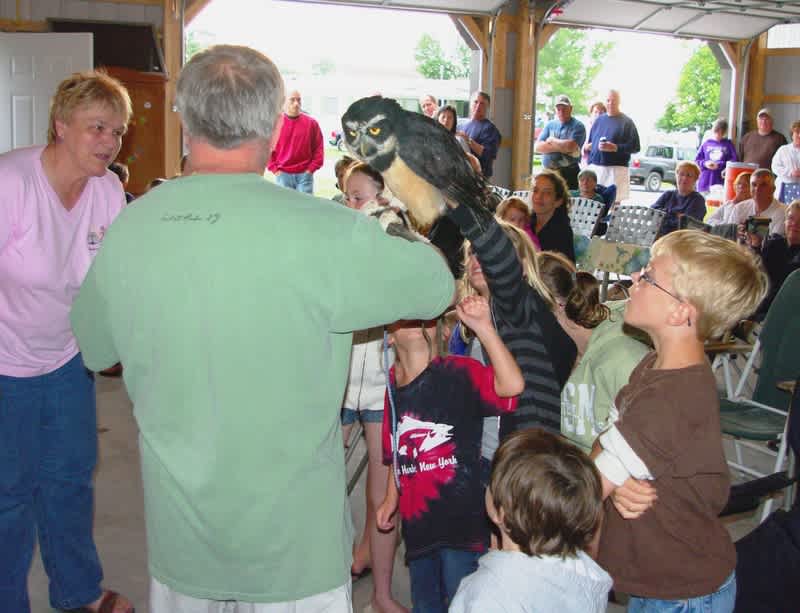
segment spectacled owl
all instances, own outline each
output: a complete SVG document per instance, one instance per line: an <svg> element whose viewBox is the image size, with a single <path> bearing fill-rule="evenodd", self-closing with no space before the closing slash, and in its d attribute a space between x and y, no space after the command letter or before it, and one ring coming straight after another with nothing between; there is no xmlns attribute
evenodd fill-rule
<svg viewBox="0 0 800 613"><path fill-rule="evenodd" d="M483 177L474 171L457 141L447 129L429 117L403 109L394 99L372 96L355 101L342 116L343 134L347 148L354 157L368 164L381 173L387 186L408 208L415 221L422 227L428 227L443 214L447 201L469 208L481 227L485 225L482 221L491 215L486 205L487 188Z"/></svg>

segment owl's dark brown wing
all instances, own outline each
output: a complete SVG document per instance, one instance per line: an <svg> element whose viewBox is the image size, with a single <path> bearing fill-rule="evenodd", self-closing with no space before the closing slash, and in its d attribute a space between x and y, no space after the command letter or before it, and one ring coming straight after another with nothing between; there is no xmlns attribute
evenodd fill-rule
<svg viewBox="0 0 800 613"><path fill-rule="evenodd" d="M421 114L404 111L403 116L394 124L398 142L398 154L409 168L420 177L441 191L444 198L469 208L478 220L491 215L485 203L487 191L483 177L474 171L455 137L437 122Z"/></svg>

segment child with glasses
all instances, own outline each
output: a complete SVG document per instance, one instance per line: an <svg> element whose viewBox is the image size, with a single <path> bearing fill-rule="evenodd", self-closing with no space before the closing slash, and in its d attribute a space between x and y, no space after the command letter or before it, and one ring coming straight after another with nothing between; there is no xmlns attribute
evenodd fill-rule
<svg viewBox="0 0 800 613"><path fill-rule="evenodd" d="M652 247L650 265L635 277L624 321L648 333L656 349L643 358L614 400L620 419L600 435L592 453L602 478L604 498L610 496L631 477L649 483L650 506L642 513L637 506L613 506L607 500L598 561L614 578L615 589L631 594L628 612L682 611L687 612L730 613L734 609L736 553L729 535L718 516L729 496L729 475L722 446L716 383L704 351L704 340L718 336L756 308L767 291L767 279L752 254L731 241L697 231L681 229L658 240Z"/></svg>

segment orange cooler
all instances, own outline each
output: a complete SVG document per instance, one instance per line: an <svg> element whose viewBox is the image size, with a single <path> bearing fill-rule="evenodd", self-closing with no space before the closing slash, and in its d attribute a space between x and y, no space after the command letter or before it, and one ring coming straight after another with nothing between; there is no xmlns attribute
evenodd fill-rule
<svg viewBox="0 0 800 613"><path fill-rule="evenodd" d="M741 173L752 172L758 169L758 165L752 163L732 162L728 162L724 172L725 180L724 184L725 188L725 202L732 200L735 196L734 185L736 179Z"/></svg>

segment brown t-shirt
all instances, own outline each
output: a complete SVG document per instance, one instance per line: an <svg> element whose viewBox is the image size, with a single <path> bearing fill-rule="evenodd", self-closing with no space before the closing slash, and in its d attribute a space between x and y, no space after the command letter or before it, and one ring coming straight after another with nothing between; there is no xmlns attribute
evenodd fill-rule
<svg viewBox="0 0 800 613"><path fill-rule="evenodd" d="M669 599L697 597L715 592L735 568L736 554L729 534L717 516L728 500L730 482L728 469L724 455L719 420L719 405L714 377L708 364L669 370L652 370L656 355L650 352L632 372L629 383L621 389L615 401L621 417L615 425L627 443L648 468L659 496L654 506L637 519L625 521L607 499L598 561L612 576L617 590L643 597Z"/></svg>
<svg viewBox="0 0 800 613"><path fill-rule="evenodd" d="M744 135L741 141L740 150L740 158L742 162L758 164L759 168L771 169L771 165L772 159L775 153L780 146L787 144L787 141L784 135L774 130L768 134L761 136L756 129Z"/></svg>

